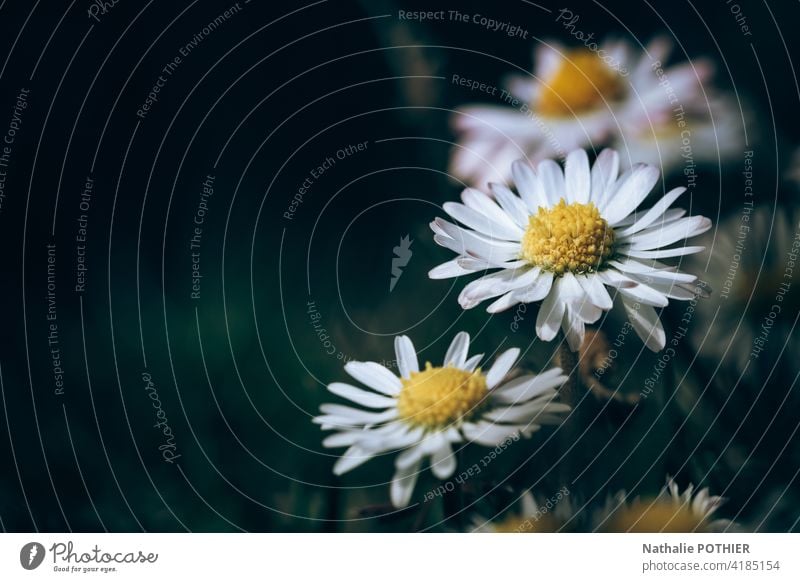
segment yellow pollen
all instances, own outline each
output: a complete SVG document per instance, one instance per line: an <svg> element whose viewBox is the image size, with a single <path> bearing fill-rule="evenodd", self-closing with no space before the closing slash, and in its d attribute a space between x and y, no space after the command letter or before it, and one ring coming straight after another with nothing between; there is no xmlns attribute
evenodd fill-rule
<svg viewBox="0 0 800 582"><path fill-rule="evenodd" d="M548 79L544 80L541 93L535 106L538 112L543 115L553 117L572 116L596 109L616 100L622 95L624 88L621 77L596 54L588 50L584 49L567 53L555 73Z"/></svg>
<svg viewBox="0 0 800 582"><path fill-rule="evenodd" d="M486 379L479 369L473 372L468 372L452 366L442 367L434 367L428 362L424 371L411 373L411 378L402 378L402 388L398 398L398 411L401 418L412 424L432 429L443 428L471 417L478 411L487 393Z"/></svg>
<svg viewBox="0 0 800 582"><path fill-rule="evenodd" d="M607 525L608 532L617 532L653 533L658 532L670 533L705 532L705 522L702 516L692 511L688 504L677 504L672 502L644 500L632 503L629 507L619 510L609 521Z"/></svg>
<svg viewBox="0 0 800 582"><path fill-rule="evenodd" d="M540 207L537 213L529 218L529 223L521 242L521 257L533 265L560 275L569 272L580 274L599 270L612 254L615 237L614 231L602 217L599 211L593 203L584 204L576 203L568 204L562 199L557 205L551 208Z"/></svg>

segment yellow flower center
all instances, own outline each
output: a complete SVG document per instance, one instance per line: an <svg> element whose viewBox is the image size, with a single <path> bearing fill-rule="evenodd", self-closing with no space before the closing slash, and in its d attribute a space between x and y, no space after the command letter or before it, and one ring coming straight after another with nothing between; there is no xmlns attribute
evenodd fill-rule
<svg viewBox="0 0 800 582"><path fill-rule="evenodd" d="M636 501L628 507L617 512L608 524L608 531L615 532L653 533L658 532L670 533L705 532L705 525L703 517L693 512L688 504L678 504L670 502L648 500L650 501Z"/></svg>
<svg viewBox="0 0 800 582"><path fill-rule="evenodd" d="M602 217L599 211L593 203L584 204L576 203L568 204L562 199L557 205L551 208L540 207L537 213L529 218L529 223L521 242L521 257L533 265L560 275L566 272L580 274L600 270L605 260L612 256L615 237L614 231Z"/></svg>
<svg viewBox="0 0 800 582"><path fill-rule="evenodd" d="M557 117L577 115L601 107L607 102L612 102L622 95L624 87L620 76L613 70L596 54L586 49L567 53L556 71L542 86L542 91L535 106L536 110L543 115Z"/></svg>
<svg viewBox="0 0 800 582"><path fill-rule="evenodd" d="M487 393L486 379L479 369L473 372L468 372L452 366L442 367L434 367L428 362L424 371L411 373L411 378L401 380L402 386L397 405L400 417L410 423L432 429L442 428L461 421L474 415L480 407Z"/></svg>

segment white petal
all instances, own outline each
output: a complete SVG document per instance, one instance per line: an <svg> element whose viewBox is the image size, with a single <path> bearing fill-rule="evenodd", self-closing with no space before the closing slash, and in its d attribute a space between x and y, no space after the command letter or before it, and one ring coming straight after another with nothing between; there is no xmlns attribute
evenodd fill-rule
<svg viewBox="0 0 800 582"><path fill-rule="evenodd" d="M664 348L666 341L665 333L659 317L657 313L653 307L646 305L640 305L636 307L633 302L628 299L623 298L623 304L629 319L635 331L649 349L655 352L659 351Z"/></svg>
<svg viewBox="0 0 800 582"><path fill-rule="evenodd" d="M519 432L519 427L512 425L502 425L481 420L476 423L465 423L462 427L462 431L467 440L487 446L495 446L505 441Z"/></svg>
<svg viewBox="0 0 800 582"><path fill-rule="evenodd" d="M443 205L443 209L452 217L467 226L492 238L519 241L523 235L523 230L515 225L514 227L506 225L508 223L494 221L490 217L462 204L453 202L447 202Z"/></svg>
<svg viewBox="0 0 800 582"><path fill-rule="evenodd" d="M420 468L419 462L404 469L397 468L390 487L390 496L392 503L395 507L400 508L407 506L413 493L414 488L416 484Z"/></svg>
<svg viewBox="0 0 800 582"><path fill-rule="evenodd" d="M567 202L588 203L590 198L591 182L589 162L586 152L582 149L578 149L569 153L566 159L565 166L565 190Z"/></svg>
<svg viewBox="0 0 800 582"><path fill-rule="evenodd" d="M520 352L519 348L512 348L507 350L498 357L486 375L486 382L489 389L493 388L506 376L513 366L518 357Z"/></svg>
<svg viewBox="0 0 800 582"><path fill-rule="evenodd" d="M529 218L530 214L524 202L506 186L501 184L493 183L489 186L503 209L514 221L520 228L520 232L528 226ZM516 239L520 240L521 236Z"/></svg>
<svg viewBox="0 0 800 582"><path fill-rule="evenodd" d="M561 326L567 340L570 350L577 352L582 344L584 339L585 331L585 325L584 321L578 314L576 310L567 304Z"/></svg>
<svg viewBox="0 0 800 582"><path fill-rule="evenodd" d="M513 221L498 205L491 197L477 189L467 188L461 194L462 200L466 206L471 208L484 215L488 218L513 230L519 228Z"/></svg>
<svg viewBox="0 0 800 582"><path fill-rule="evenodd" d="M554 277L552 272L545 271L540 273L534 282L528 288L516 290L514 294L517 301L526 303L539 301L545 298L551 289Z"/></svg>
<svg viewBox="0 0 800 582"><path fill-rule="evenodd" d="M585 275L576 277L579 283L586 293L592 303L601 309L608 311L613 307L613 301L599 277L591 275Z"/></svg>
<svg viewBox="0 0 800 582"><path fill-rule="evenodd" d="M656 167L642 164L638 164L632 168L629 174L618 181L615 190L608 201L602 215L611 227L620 221L625 218L637 208L652 190L658 180L660 173Z"/></svg>
<svg viewBox="0 0 800 582"><path fill-rule="evenodd" d="M396 405L396 400L391 398L363 390L345 383L334 382L328 386L328 390L337 395L350 400L358 404L371 408L388 408Z"/></svg>
<svg viewBox="0 0 800 582"><path fill-rule="evenodd" d="M407 336L399 336L395 338L395 349L399 371L402 378L409 378L411 373L419 371L418 358L412 342Z"/></svg>
<svg viewBox="0 0 800 582"><path fill-rule="evenodd" d="M543 160L539 165L537 169L541 186L549 202L550 206L556 205L560 199L565 198L565 184L563 172L558 164L551 160Z"/></svg>
<svg viewBox="0 0 800 582"><path fill-rule="evenodd" d="M435 477L442 480L450 478L456 469L457 461L456 457L449 442L443 439L440 445L432 454L430 462L431 470Z"/></svg>
<svg viewBox="0 0 800 582"><path fill-rule="evenodd" d="M393 396L399 393L402 386L400 380L388 369L374 362L364 362L350 361L344 367L345 371L355 379L369 387L374 389L382 393Z"/></svg>
<svg viewBox="0 0 800 582"><path fill-rule="evenodd" d="M484 354L476 354L468 359L463 365L462 369L466 371L471 372L475 369L483 358Z"/></svg>
<svg viewBox="0 0 800 582"><path fill-rule="evenodd" d="M549 207L547 198L543 195L538 183L538 179L532 166L524 159L516 160L512 165L512 173L513 179L522 199L526 204L529 212L533 213L537 212L539 207Z"/></svg>
<svg viewBox="0 0 800 582"><path fill-rule="evenodd" d="M565 310L565 303L559 298L557 286L553 286L555 287L544 300L537 315L536 326L537 334L539 338L545 341L550 341L555 338L560 326Z"/></svg>
<svg viewBox="0 0 800 582"><path fill-rule="evenodd" d="M698 235L710 229L712 225L710 219L702 216L694 216L676 221L666 226L659 226L632 235L625 241L631 250L648 250L660 248Z"/></svg>
<svg viewBox="0 0 800 582"><path fill-rule="evenodd" d="M677 187L666 194L659 201L631 226L618 234L622 236L626 236L639 231L658 221L658 220L677 198L686 191L686 187Z"/></svg>
<svg viewBox="0 0 800 582"><path fill-rule="evenodd" d="M622 249L620 252L631 257L649 259L657 259L681 256L698 253L705 250L705 246L685 246L671 249L649 250L638 250Z"/></svg>
<svg viewBox="0 0 800 582"><path fill-rule="evenodd" d="M616 151L609 149L605 149L597 157L591 171L591 199L601 212L604 210L607 197L611 194L611 189L617 178L619 167L619 156Z"/></svg>
<svg viewBox="0 0 800 582"><path fill-rule="evenodd" d="M358 445L356 443L349 448L345 452L337 461L334 465L333 472L336 475L341 475L359 466L374 457L374 454L364 449Z"/></svg>
<svg viewBox="0 0 800 582"><path fill-rule="evenodd" d="M567 376L563 375L561 368L554 368L537 375L528 375L514 379L507 383L497 387L492 392L491 400L501 403L521 403L562 385L567 380Z"/></svg>
<svg viewBox="0 0 800 582"><path fill-rule="evenodd" d="M668 304L668 300L663 294L644 284L640 284L634 287L619 289L620 294L624 296L644 304L656 307L666 307Z"/></svg>
<svg viewBox="0 0 800 582"><path fill-rule="evenodd" d="M456 277L476 272L479 269L471 269L463 267L459 262L458 258L456 258L437 266L428 272L429 279L444 279Z"/></svg>
<svg viewBox="0 0 800 582"><path fill-rule="evenodd" d="M444 365L446 366L451 364L458 368L462 368L466 360L468 352L470 337L468 333L462 331L457 334L452 341L446 353L444 360Z"/></svg>

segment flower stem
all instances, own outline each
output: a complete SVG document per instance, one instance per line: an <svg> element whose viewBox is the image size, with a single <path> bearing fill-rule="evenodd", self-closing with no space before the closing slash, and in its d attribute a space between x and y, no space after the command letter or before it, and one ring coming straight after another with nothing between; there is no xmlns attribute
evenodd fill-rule
<svg viewBox="0 0 800 582"><path fill-rule="evenodd" d="M578 353L571 351L565 338L563 338L558 347L557 358L558 364L562 369L563 373L567 375L568 379L559 390L561 401L574 407L579 399L580 380L579 361L579 357Z"/></svg>

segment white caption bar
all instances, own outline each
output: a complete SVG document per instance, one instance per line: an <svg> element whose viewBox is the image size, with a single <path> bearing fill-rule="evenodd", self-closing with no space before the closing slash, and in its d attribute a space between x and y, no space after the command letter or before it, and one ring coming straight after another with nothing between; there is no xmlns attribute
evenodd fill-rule
<svg viewBox="0 0 800 582"><path fill-rule="evenodd" d="M769 581L800 581L800 534L667 534L532 534L528 535L476 534L30 534L0 534L0 580L169 580L174 579L242 581L247 580L323 580L327 582L453 580L462 575L471 579L510 579L524 574L525 578L571 580L626 580Z"/></svg>

